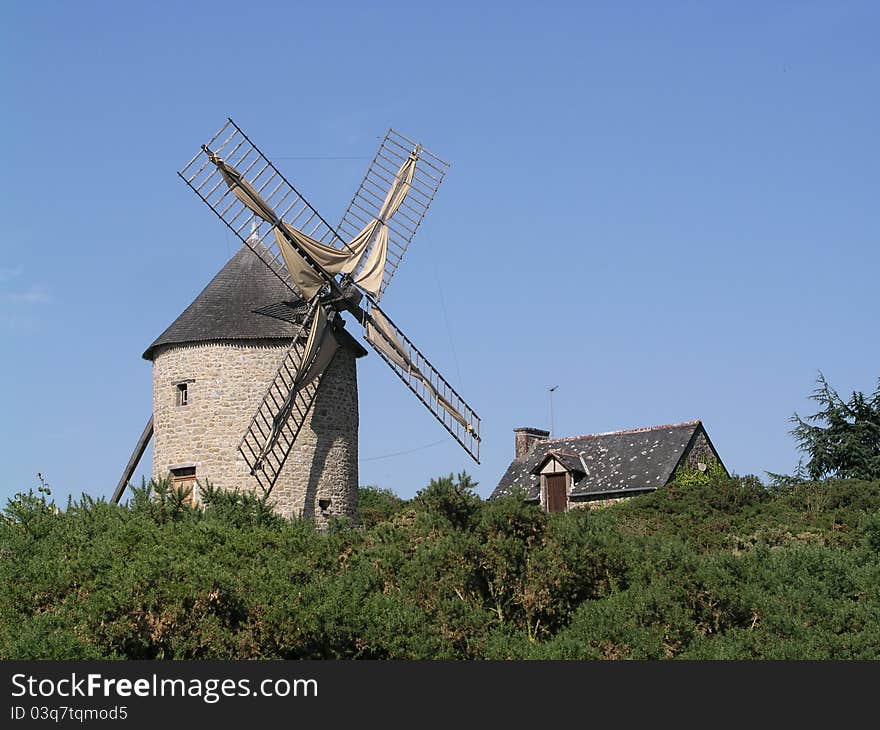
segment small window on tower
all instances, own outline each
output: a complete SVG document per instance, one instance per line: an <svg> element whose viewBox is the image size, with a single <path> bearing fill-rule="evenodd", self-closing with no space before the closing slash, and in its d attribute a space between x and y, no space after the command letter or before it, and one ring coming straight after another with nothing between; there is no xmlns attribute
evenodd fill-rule
<svg viewBox="0 0 880 730"><path fill-rule="evenodd" d="M184 382L176 384L176 406L184 406L188 405L188 383Z"/></svg>

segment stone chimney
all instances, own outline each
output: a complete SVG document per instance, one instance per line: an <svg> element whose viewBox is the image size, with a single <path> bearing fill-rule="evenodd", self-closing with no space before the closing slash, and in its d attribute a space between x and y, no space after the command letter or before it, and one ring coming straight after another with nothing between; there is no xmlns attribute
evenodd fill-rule
<svg viewBox="0 0 880 730"><path fill-rule="evenodd" d="M519 459L526 455L534 443L548 439L550 435L549 431L541 429L529 427L514 428L515 438L515 458Z"/></svg>

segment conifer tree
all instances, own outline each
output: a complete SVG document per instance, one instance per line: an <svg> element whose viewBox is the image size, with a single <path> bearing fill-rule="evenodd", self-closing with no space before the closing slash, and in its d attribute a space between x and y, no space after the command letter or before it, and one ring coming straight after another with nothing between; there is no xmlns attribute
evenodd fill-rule
<svg viewBox="0 0 880 730"><path fill-rule="evenodd" d="M831 477L837 478L880 479L880 378L873 394L869 396L856 390L847 402L834 390L820 371L811 399L820 405L818 412L804 418L795 413L790 420L796 425L791 432L798 442L798 448L809 458L802 476L815 480Z"/></svg>

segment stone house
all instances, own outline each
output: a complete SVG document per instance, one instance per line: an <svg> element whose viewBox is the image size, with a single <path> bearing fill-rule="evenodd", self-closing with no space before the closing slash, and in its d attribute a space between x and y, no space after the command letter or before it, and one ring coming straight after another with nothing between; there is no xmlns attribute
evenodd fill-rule
<svg viewBox="0 0 880 730"><path fill-rule="evenodd" d="M143 357L153 363L153 478L171 477L177 485L191 487L194 500L205 480L222 489L254 490L258 486L237 448L294 336L305 336L300 327L306 306L291 300L292 293L249 247L243 245L188 307L144 352ZM342 345L323 375L317 397L270 496L281 515L311 518L322 527L332 515L344 515L356 520L358 483L358 404L356 360L368 353L352 336L342 330Z"/></svg>
<svg viewBox="0 0 880 730"><path fill-rule="evenodd" d="M540 504L545 511L556 512L578 507L593 508L655 490L669 483L679 469L684 467L704 472L716 463L726 470L701 421L571 437L551 439L548 431L535 428L515 428L515 456L489 499L522 491L527 501Z"/></svg>

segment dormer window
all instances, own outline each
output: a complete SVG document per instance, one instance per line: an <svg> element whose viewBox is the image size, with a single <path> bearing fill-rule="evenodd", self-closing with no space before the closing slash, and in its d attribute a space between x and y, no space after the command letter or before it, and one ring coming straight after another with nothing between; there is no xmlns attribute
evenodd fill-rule
<svg viewBox="0 0 880 730"><path fill-rule="evenodd" d="M541 504L547 512L565 512L569 507L569 498L574 482L586 473L586 469L580 456L576 454L553 450L546 453L530 472L540 478L540 494Z"/></svg>

